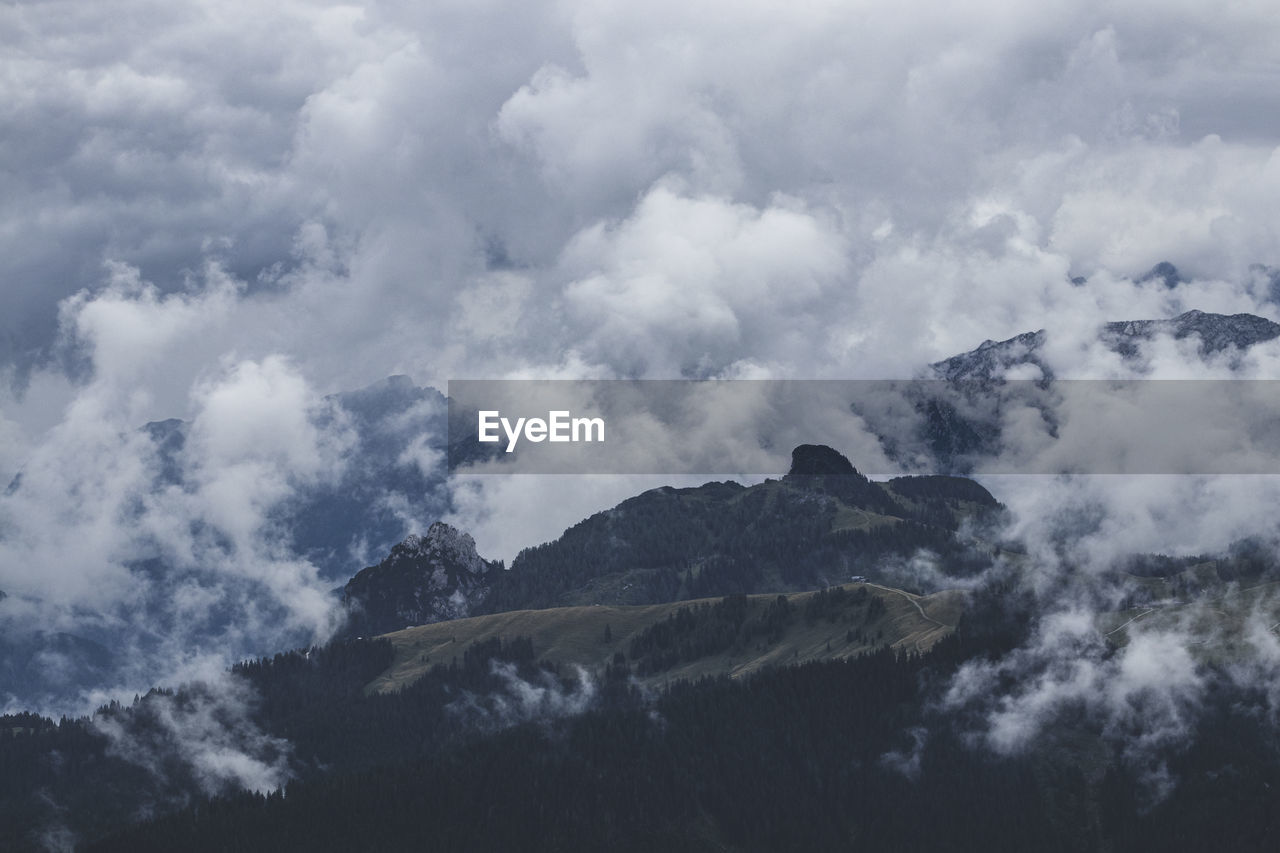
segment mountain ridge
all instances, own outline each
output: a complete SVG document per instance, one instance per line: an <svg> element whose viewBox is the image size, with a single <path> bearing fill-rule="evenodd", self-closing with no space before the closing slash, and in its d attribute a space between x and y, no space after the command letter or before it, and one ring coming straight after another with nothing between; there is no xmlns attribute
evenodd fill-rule
<svg viewBox="0 0 1280 853"><path fill-rule="evenodd" d="M794 593L845 583L851 576L866 576L895 586L897 568L924 550L951 561L959 572L977 572L990 558L989 548L978 548L957 534L963 524L993 520L1003 509L992 495L976 482L942 476L897 478L883 482L869 481L838 451L818 444L796 447L791 468L784 477L748 487L728 480L689 488L660 487L636 495L576 523L553 540L522 550L506 571L476 555L472 538L438 522L430 530L466 539L468 567L420 558L420 539L400 544L383 562L359 572L342 594L352 614L348 635L365 635L450 619L520 610L586 605L650 605L737 594Z"/></svg>
<svg viewBox="0 0 1280 853"><path fill-rule="evenodd" d="M1221 353L1230 349L1246 350L1257 344L1280 338L1280 324L1254 314L1242 313L1227 315L1192 309L1172 318L1107 322L1098 328L1098 339L1112 351L1131 361L1139 355L1141 344L1162 335L1181 340L1195 336L1200 338L1199 350L1202 356ZM1009 370L1022 365L1031 365L1039 369L1043 379L1054 379L1053 370L1042 357L1042 351L1050 333L1045 329L1022 333L1001 341L987 340L974 349L930 364L931 374L947 381L990 381L1000 378Z"/></svg>

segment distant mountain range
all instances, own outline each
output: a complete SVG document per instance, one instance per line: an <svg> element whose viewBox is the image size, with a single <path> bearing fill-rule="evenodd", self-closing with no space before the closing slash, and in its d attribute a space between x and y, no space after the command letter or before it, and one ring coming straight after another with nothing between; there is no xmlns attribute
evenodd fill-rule
<svg viewBox="0 0 1280 853"><path fill-rule="evenodd" d="M1194 337L1199 339L1199 352L1203 355L1217 354L1234 349L1244 351L1255 345L1280 337L1280 324L1252 314L1224 315L1191 310L1171 319L1108 322L1099 330L1099 340L1109 349L1130 360L1136 358L1141 344L1163 335L1178 340ZM931 369L937 377L953 382L989 381L1001 378L1011 369L1023 365L1039 367L1043 379L1054 379L1053 369L1042 357L1048 331L1026 332L1002 341L986 340L975 349L932 364Z"/></svg>
<svg viewBox="0 0 1280 853"><path fill-rule="evenodd" d="M1001 456L1004 435L1003 413L1021 410L1037 410L1045 435L1054 438L1064 415L1059 398L1052 391L1059 379L1046 356L1046 345L1053 330L1041 329L1000 341L987 340L975 349L929 365L927 380L908 387L905 394L917 417L908 427L878 421L874 412L863 413L891 459L917 464L924 458L932 469L954 474L968 474L984 462ZM1251 314L1224 315L1192 310L1170 319L1108 322L1098 329L1096 341L1119 357L1136 381L1148 370L1146 346L1164 336L1178 341L1193 341L1200 359L1223 359L1230 370L1238 369L1241 357L1255 346L1280 338L1280 324Z"/></svg>
<svg viewBox="0 0 1280 853"><path fill-rule="evenodd" d="M365 636L444 619L523 608L591 604L642 604L745 592L801 591L865 573L891 583L911 583L900 571L906 557L923 548L959 564L979 566L981 549L957 536L960 521L975 521L994 510L992 497L967 480L907 478L872 484L834 451L803 451L786 477L749 488L725 481L688 489L654 489L586 519L549 543L525 549L505 571L480 558L466 534L439 525L406 540L413 527L449 514L445 466L422 463L446 451L448 402L437 390L415 386L406 376L394 376L368 387L329 398L357 436L340 481L306 488L276 510L275 523L288 537L284 550L314 563L337 586L350 614L349 633ZM112 649L129 647L104 620L84 631L34 632L6 620L7 603L0 598L0 670L8 696L35 701L77 696L86 687L110 685L118 668ZM915 399L920 418L914 434L886 430L882 440L891 458L927 451L935 470L961 474L971 470L972 457L998 449L1000 426L942 396ZM1197 340L1203 356L1236 353L1280 337L1280 324L1250 314L1222 315L1191 310L1171 319L1112 322L1099 329L1099 340L1126 359L1139 359L1143 343L1162 335ZM986 394L1010 371L1033 365L1044 383L1055 377L1043 354L1048 331L1039 329L932 364L932 375L968 393ZM157 487L182 485L187 424L177 419L145 425L159 457ZM161 561L140 560L134 570L162 580L170 571ZM170 617L159 611L149 621L159 636ZM213 630L232 614L210 611ZM18 477L9 490L23 488Z"/></svg>
<svg viewBox="0 0 1280 853"><path fill-rule="evenodd" d="M649 490L574 524L555 540L520 551L510 568L482 558L471 535L439 520L419 534L403 535L400 495L423 518L439 517L441 481L405 462L423 434L442 438L443 397L395 378L336 400L360 433L346 492L320 490L282 511L295 551L335 561L397 536L384 559L357 572L338 592L347 627L333 643L236 665L229 697L198 683L103 707L93 720L52 720L25 712L0 719L0 847L37 850L78 835L81 848L102 850L349 849L848 849L851 841L871 849L1170 849L1209 826L1234 849L1268 849L1280 752L1257 699L1222 675L1280 576L1280 566L1265 544L1244 542L1225 555L1175 558L1146 554L1101 570L1126 593L1094 615L1097 640L1114 653L1136 623L1183 626L1190 613L1213 614L1197 647L1212 683L1192 743L1172 751L1180 784L1154 805L1133 794L1150 782L1103 720L1067 713L1025 754L994 758L973 740L973 721L945 707L944 696L971 662L986 665L1023 647L1034 630L1031 605L1016 579L1030 558L997 538L1005 509L985 487L965 477L932 475L872 481L831 446L798 445L785 476L750 486L729 482ZM1118 353L1160 334L1200 339L1202 353L1230 352L1280 337L1280 327L1261 318L1188 313L1172 320L1108 324L1101 337ZM105 646L66 634L7 636L0 647L0 676L22 686L56 653L80 682L111 677ZM1045 334L1036 331L938 363L939 375L957 387L999 386L1005 369L1038 362ZM940 452L991 439L984 426L934 402L931 438ZM166 460L161 476L180 484L185 425L165 422L147 426ZM279 771L292 779L286 795L240 792L243 775L213 772L225 767ZM1016 820L990 820L991 803L1000 803Z"/></svg>

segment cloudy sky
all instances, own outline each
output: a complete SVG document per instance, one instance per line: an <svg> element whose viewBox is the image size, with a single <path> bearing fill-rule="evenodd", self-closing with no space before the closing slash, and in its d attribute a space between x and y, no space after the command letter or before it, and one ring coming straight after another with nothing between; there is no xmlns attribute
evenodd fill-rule
<svg viewBox="0 0 1280 853"><path fill-rule="evenodd" d="M325 480L340 466L350 437L318 416L325 395L400 373L437 388L450 378L562 377L899 378L980 342L1045 327L1085 337L1100 321L1171 316L1189 308L1277 316L1268 267L1280 267L1280 14L1272 2L838 2L373 2L369 3L122 0L109 4L15 2L0 8L0 377L0 480L24 469L24 488L0 509L0 588L72 610L92 600L129 601L139 580L128 564L142 537L193 564L210 559L189 532L196 521L221 531L220 571L286 602L291 623L325 631L323 591L313 568L271 548L263 518L296 487ZM137 426L171 416L191 422L187 488L178 501L148 497L152 460ZM1175 289L1133 280L1167 259L1189 280ZM483 526L487 498L471 490L460 497ZM144 524L121 529L121 512L142 502ZM527 505L528 494L506 483L495 500ZM613 492L586 490L583 507L613 498Z"/></svg>

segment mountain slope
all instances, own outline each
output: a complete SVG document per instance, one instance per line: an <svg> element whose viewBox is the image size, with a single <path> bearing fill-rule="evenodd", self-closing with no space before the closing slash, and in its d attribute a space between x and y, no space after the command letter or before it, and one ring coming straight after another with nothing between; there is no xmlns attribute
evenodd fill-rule
<svg viewBox="0 0 1280 853"><path fill-rule="evenodd" d="M1153 800L1148 767L1114 746L1100 721L1075 713L1041 742L1009 755L992 755L974 735L969 721L946 714L939 699L967 660L981 662L1009 649L981 638L967 622L926 656L895 655L889 650L846 660L770 669L748 678L705 680L646 695L615 670L599 684L595 708L565 715L550 698L569 688L532 664L527 647L464 655L461 667L442 667L400 692L362 695L357 701L378 715L346 707L324 722L339 746L375 734L400 750L393 762L298 779L281 792L197 799L190 806L123 831L86 849L105 851L333 850L441 850L924 851L1275 850L1278 832L1274 817L1280 758L1271 722L1242 701L1248 693L1227 684L1208 693L1195 736L1166 751L1161 778L1175 781ZM486 733L422 751L419 739L464 718L477 721ZM481 694L466 672L508 681L498 696ZM442 712L421 701L424 686L449 703Z"/></svg>
<svg viewBox="0 0 1280 853"><path fill-rule="evenodd" d="M414 627L385 635L395 648L392 665L369 685L370 691L385 692L400 689L437 665L447 664L469 646L498 639L529 638L537 657L598 672L616 660L638 665L640 681L653 684L718 675L742 676L770 666L849 657L886 647L922 653L953 631L963 609L963 593L952 590L924 596L858 582L824 591L784 595L756 595L721 601L713 599L638 606L591 606L512 611ZM700 646L693 638L736 623L736 632ZM652 655L655 645L686 651ZM727 616L712 612L718 604L736 610ZM765 629L750 637L753 621Z"/></svg>
<svg viewBox="0 0 1280 853"><path fill-rule="evenodd" d="M874 483L856 471L848 459L829 447L806 445L796 448L787 476L750 487L733 482L714 482L691 488L662 487L645 492L569 527L559 539L522 551L506 571L477 555L471 537L439 522L433 525L426 538L411 537L395 547L385 560L360 572L342 591L351 616L346 635L367 636L465 616L554 607L655 604L736 594L799 592L839 584L858 574L893 586L913 582L900 570L922 551L947 562L952 575L979 571L991 559L991 547L959 532L963 525L976 530L1000 513L1003 507L981 486L973 481L941 476L907 477Z"/></svg>
<svg viewBox="0 0 1280 853"><path fill-rule="evenodd" d="M799 591L833 585L859 574L894 584L894 567L923 550L949 562L953 575L977 570L991 554L957 532L965 521L981 523L1000 511L1000 504L976 482L943 477L909 477L872 483L831 447L801 446L794 451L792 470L783 478L748 487L732 482L713 482L694 488L654 488L573 526L555 541L521 551L508 571L494 576L492 592L482 606L482 612L590 604L644 604L732 594Z"/></svg>

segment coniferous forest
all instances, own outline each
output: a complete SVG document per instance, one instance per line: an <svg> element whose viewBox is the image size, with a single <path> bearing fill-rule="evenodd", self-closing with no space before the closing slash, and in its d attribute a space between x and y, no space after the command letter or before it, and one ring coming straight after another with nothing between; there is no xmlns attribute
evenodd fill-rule
<svg viewBox="0 0 1280 853"><path fill-rule="evenodd" d="M1195 740L1169 754L1179 784L1161 798L1150 798L1149 768L1131 762L1086 715L1064 721L1054 736L1027 753L1003 759L973 745L967 719L938 710L939 692L963 662L1003 654L1025 640L1026 617L995 589L974 603L959 629L926 655L883 650L856 658L780 668L745 679L710 678L654 692L636 688L632 668L695 637L708 638L742 621L739 597L681 611L607 666L580 713L557 713L555 700L582 688L575 675L542 660L527 639L475 644L399 693L366 695L362 685L390 659L387 641L349 641L240 664L232 674L256 689L252 721L261 731L289 740L295 778L278 791L206 794L175 765L165 783L114 756L95 724L22 716L5 717L0 749L4 762L5 849L34 848L29 831L47 822L54 804L73 807L87 851L500 849L559 850L1188 850L1187 838L1213 840L1204 849L1268 849L1277 839L1275 790L1280 790L1280 749L1269 721L1249 712L1251 698L1224 688L1204 710ZM198 687L141 696L132 706L102 709L140 741L156 731L161 700L199 702ZM771 619L821 619L830 602L812 598L807 612L770 612ZM516 702L519 689L545 691L536 707ZM141 822L121 828L120 813L139 815Z"/></svg>

